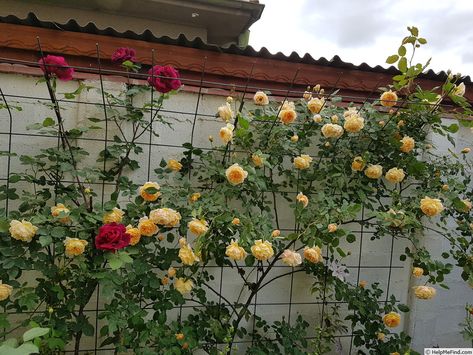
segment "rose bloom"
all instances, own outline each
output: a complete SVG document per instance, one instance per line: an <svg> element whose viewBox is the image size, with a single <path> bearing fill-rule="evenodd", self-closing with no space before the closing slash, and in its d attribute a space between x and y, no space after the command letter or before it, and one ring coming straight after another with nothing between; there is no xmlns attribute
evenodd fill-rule
<svg viewBox="0 0 473 355"><path fill-rule="evenodd" d="M194 263L199 261L199 259L194 253L191 247L191 246L186 243L185 245L181 246L178 255L184 265L193 265Z"/></svg>
<svg viewBox="0 0 473 355"><path fill-rule="evenodd" d="M399 326L401 319L401 315L395 312L391 312L389 313L384 315L383 317L383 321L386 326L390 328L393 328Z"/></svg>
<svg viewBox="0 0 473 355"><path fill-rule="evenodd" d="M183 333L179 333L175 334L176 341L177 340L179 341L184 339L185 337Z"/></svg>
<svg viewBox="0 0 473 355"><path fill-rule="evenodd" d="M295 106L294 102L290 101L284 101L280 107L280 110L295 110Z"/></svg>
<svg viewBox="0 0 473 355"><path fill-rule="evenodd" d="M312 92L306 90L303 94L303 96L302 96L304 100L308 101L312 99ZM306 88L309 90L310 90L310 87Z"/></svg>
<svg viewBox="0 0 473 355"><path fill-rule="evenodd" d="M358 115L358 108L354 107L348 107L347 110L344 111L343 116L346 118L352 115Z"/></svg>
<svg viewBox="0 0 473 355"><path fill-rule="evenodd" d="M37 232L38 228L28 221L24 220L20 221L16 220L11 220L9 230L12 238L29 243L33 238Z"/></svg>
<svg viewBox="0 0 473 355"><path fill-rule="evenodd" d="M208 230L208 223L204 220L198 220L200 219L193 218L192 220L188 222L188 228L191 232L192 233L198 236L205 234Z"/></svg>
<svg viewBox="0 0 473 355"><path fill-rule="evenodd" d="M416 298L425 300L432 299L436 294L436 289L430 286L414 286L413 288Z"/></svg>
<svg viewBox="0 0 473 355"><path fill-rule="evenodd" d="M182 165L180 162L174 159L170 159L167 163L167 168L175 172L177 172L181 170L183 166Z"/></svg>
<svg viewBox="0 0 473 355"><path fill-rule="evenodd" d="M174 267L170 267L167 272L168 276L171 277L171 278L175 276L177 271L176 270Z"/></svg>
<svg viewBox="0 0 473 355"><path fill-rule="evenodd" d="M362 157L360 156L358 156L354 158L352 163L351 166L352 170L357 171L361 171L364 169L365 165L365 163Z"/></svg>
<svg viewBox="0 0 473 355"><path fill-rule="evenodd" d="M233 185L237 185L242 184L247 177L248 176L248 172L246 171L236 163L226 169L226 172L225 172L227 180Z"/></svg>
<svg viewBox="0 0 473 355"><path fill-rule="evenodd" d="M158 92L162 93L166 93L172 90L177 90L182 85L179 79L179 73L176 69L171 66L167 65L166 66L154 65L148 72L149 76L147 80L149 84L155 88Z"/></svg>
<svg viewBox="0 0 473 355"><path fill-rule="evenodd" d="M304 250L303 254L305 259L312 263L318 263L323 261L322 253L320 247L316 246L312 247L305 247Z"/></svg>
<svg viewBox="0 0 473 355"><path fill-rule="evenodd" d="M253 163L256 166L254 167L259 167L263 166L263 159L260 155L256 154L252 154L251 158Z"/></svg>
<svg viewBox="0 0 473 355"><path fill-rule="evenodd" d="M268 105L269 103L269 99L267 95L263 92L261 91L257 91L259 92L256 92L253 99L255 104L261 106Z"/></svg>
<svg viewBox="0 0 473 355"><path fill-rule="evenodd" d="M294 251L292 251L288 249L285 249L281 257L281 261L285 264L292 267L296 267L302 263L302 258L300 254Z"/></svg>
<svg viewBox="0 0 473 355"><path fill-rule="evenodd" d="M0 283L0 301L3 301L9 298L12 293L13 289L13 287L7 284Z"/></svg>
<svg viewBox="0 0 473 355"><path fill-rule="evenodd" d="M281 109L278 115L280 122L286 125L287 125L294 122L296 120L297 116L297 112L293 109Z"/></svg>
<svg viewBox="0 0 473 355"><path fill-rule="evenodd" d="M154 182L146 182L144 185L139 188L139 193L142 198L146 201L152 202L157 200L161 194L159 191L158 191L154 193L150 193L146 191L149 188L153 188L157 190L160 190L160 186L158 183Z"/></svg>
<svg viewBox="0 0 473 355"><path fill-rule="evenodd" d="M383 169L381 165L369 165L365 170L364 172L367 177L371 179L379 179L382 175L382 171Z"/></svg>
<svg viewBox="0 0 473 355"><path fill-rule="evenodd" d="M138 228L142 236L145 236L150 237L158 233L159 229L157 225L151 220L147 217L143 217L139 219Z"/></svg>
<svg viewBox="0 0 473 355"><path fill-rule="evenodd" d="M295 158L293 163L295 167L296 168L300 170L304 170L309 168L311 163L313 159L308 155L304 154L302 154L302 155Z"/></svg>
<svg viewBox="0 0 473 355"><path fill-rule="evenodd" d="M112 62L118 63L116 62L122 63L125 61L137 62L135 57L136 53L135 49L131 48L124 47L120 47L113 53L111 58Z"/></svg>
<svg viewBox="0 0 473 355"><path fill-rule="evenodd" d="M359 285L359 287L364 289L367 285L369 283L365 280L360 280Z"/></svg>
<svg viewBox="0 0 473 355"><path fill-rule="evenodd" d="M332 115L331 118L331 122L334 123L338 123L339 119L340 118L336 115Z"/></svg>
<svg viewBox="0 0 473 355"><path fill-rule="evenodd" d="M169 283L169 278L166 276L164 276L161 280L161 284L164 285L168 285Z"/></svg>
<svg viewBox="0 0 473 355"><path fill-rule="evenodd" d="M233 218L232 223L234 225L239 225L240 223L240 219L238 218Z"/></svg>
<svg viewBox="0 0 473 355"><path fill-rule="evenodd" d="M307 106L311 113L316 114L320 113L320 112L324 106L325 102L325 99L316 98L312 98L307 104Z"/></svg>
<svg viewBox="0 0 473 355"><path fill-rule="evenodd" d="M444 207L440 199L435 199L425 196L420 202L420 207L423 213L428 216L432 217L440 213L444 210Z"/></svg>
<svg viewBox="0 0 473 355"><path fill-rule="evenodd" d="M239 245L237 241L232 240L230 244L226 248L226 256L227 256L231 259L236 261L240 261L246 258L247 254L245 250L240 246Z"/></svg>
<svg viewBox="0 0 473 355"><path fill-rule="evenodd" d="M385 337L385 334L381 332L377 332L376 335L378 340L380 341L384 341Z"/></svg>
<svg viewBox="0 0 473 355"><path fill-rule="evenodd" d="M466 154L470 152L472 150L470 148L466 147L467 148L463 148L461 152L461 153Z"/></svg>
<svg viewBox="0 0 473 355"><path fill-rule="evenodd" d="M405 173L404 173L403 169L396 168L392 168L386 172L385 176L388 181L392 183L399 183L403 181L405 177Z"/></svg>
<svg viewBox="0 0 473 355"><path fill-rule="evenodd" d="M64 81L68 81L73 79L74 69L68 67L69 65L64 58L65 57L51 55L47 55L39 60L38 62L41 69L44 73L48 73L50 75L55 75L59 79Z"/></svg>
<svg viewBox="0 0 473 355"><path fill-rule="evenodd" d="M141 237L141 233L139 229L135 227L132 227L132 225L127 225L126 228L126 233L130 235L130 245L134 246L135 245L140 242Z"/></svg>
<svg viewBox="0 0 473 355"><path fill-rule="evenodd" d="M111 211L106 212L103 217L103 222L104 224L113 223L120 223L122 220L125 212L115 206Z"/></svg>
<svg viewBox="0 0 473 355"><path fill-rule="evenodd" d="M281 235L281 231L278 229L276 229L272 231L271 236L271 237L276 238L280 236Z"/></svg>
<svg viewBox="0 0 473 355"><path fill-rule="evenodd" d="M453 94L457 96L464 96L466 89L465 84L463 82L458 85L455 85L455 87L453 91Z"/></svg>
<svg viewBox="0 0 473 355"><path fill-rule="evenodd" d="M353 114L346 117L344 125L344 129L348 132L352 133L356 133L360 131L360 130L364 128L364 121L363 117L362 117L357 114Z"/></svg>
<svg viewBox="0 0 473 355"><path fill-rule="evenodd" d="M293 135L292 137L291 135L290 141L296 143L294 142L298 142L299 138L298 135Z"/></svg>
<svg viewBox="0 0 473 355"><path fill-rule="evenodd" d="M414 149L415 145L415 140L412 138L408 136L404 136L401 140L402 146L401 144L400 150L405 153L409 153L410 152Z"/></svg>
<svg viewBox="0 0 473 355"><path fill-rule="evenodd" d="M197 192L198 193L193 193L189 198L190 202L195 202L200 199L201 195L201 194Z"/></svg>
<svg viewBox="0 0 473 355"><path fill-rule="evenodd" d="M412 270L412 275L417 278L419 278L423 276L424 272L424 270L422 268L418 267L414 267Z"/></svg>
<svg viewBox="0 0 473 355"><path fill-rule="evenodd" d="M398 352L393 352L388 355L400 355L400 353Z"/></svg>
<svg viewBox="0 0 473 355"><path fill-rule="evenodd" d="M149 218L154 223L158 225L162 225L169 228L177 227L180 223L181 217L180 213L172 209L168 208L161 208L150 211Z"/></svg>
<svg viewBox="0 0 473 355"><path fill-rule="evenodd" d="M113 223L109 223L104 225L99 228L99 232L95 239L95 244L96 248L102 250L115 251L124 248L129 245L130 241L130 235L126 233L126 227L122 224Z"/></svg>
<svg viewBox="0 0 473 355"><path fill-rule="evenodd" d="M83 254L88 243L86 240L82 240L77 238L71 238L67 237L64 242L65 250L65 255L69 257L72 257L77 256Z"/></svg>
<svg viewBox="0 0 473 355"><path fill-rule="evenodd" d="M383 106L388 107L392 107L396 105L398 98L397 93L390 90L389 91L383 92L380 97L380 104Z"/></svg>
<svg viewBox="0 0 473 355"><path fill-rule="evenodd" d="M227 122L231 120L234 116L234 114L232 110L231 106L228 102L223 105L219 107L218 108L217 113L219 117L223 120Z"/></svg>
<svg viewBox="0 0 473 355"><path fill-rule="evenodd" d="M226 144L228 144L233 139L233 135L234 125L229 123L228 122L226 126L221 128L219 132L219 136L222 141Z"/></svg>
<svg viewBox="0 0 473 355"><path fill-rule="evenodd" d="M337 224L333 223L332 223L328 225L328 229L329 233L333 233L337 231L338 229Z"/></svg>
<svg viewBox="0 0 473 355"><path fill-rule="evenodd" d="M251 248L252 253L255 258L261 261L264 261L270 258L274 255L274 251L271 243L267 241L263 241L260 239L261 240L256 240L254 244Z"/></svg>
<svg viewBox="0 0 473 355"><path fill-rule="evenodd" d="M326 138L338 138L342 136L344 131L342 127L341 126L337 124L328 123L324 125L323 125L321 129L322 135Z"/></svg>
<svg viewBox="0 0 473 355"><path fill-rule="evenodd" d="M322 116L319 114L317 114L313 116L313 119L314 123L321 123L322 121Z"/></svg>
<svg viewBox="0 0 473 355"><path fill-rule="evenodd" d="M60 203L59 202L56 206L52 206L51 209L51 215L54 217L58 217L61 215L63 216L58 220L62 223L67 223L71 220L70 219L68 216L70 212L70 211L64 204Z"/></svg>
<svg viewBox="0 0 473 355"><path fill-rule="evenodd" d="M302 204L304 208L308 206L309 201L308 197L301 192L300 191L296 197L297 202Z"/></svg>
<svg viewBox="0 0 473 355"><path fill-rule="evenodd" d="M467 199L462 199L464 200L461 200L464 205L465 205L464 208L462 208L461 212L465 212L465 213L470 211L471 210L473 206L471 201Z"/></svg>
<svg viewBox="0 0 473 355"><path fill-rule="evenodd" d="M189 279L190 280L186 280L183 278L177 278L174 284L174 288L179 292L184 295L185 294L190 293L193 287L193 281Z"/></svg>

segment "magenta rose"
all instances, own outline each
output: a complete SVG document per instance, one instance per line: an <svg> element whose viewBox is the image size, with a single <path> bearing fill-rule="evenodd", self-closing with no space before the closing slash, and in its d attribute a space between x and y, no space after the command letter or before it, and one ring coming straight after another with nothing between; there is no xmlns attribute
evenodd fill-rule
<svg viewBox="0 0 473 355"><path fill-rule="evenodd" d="M178 89L182 85L179 79L179 73L176 69L169 65L165 66L155 65L148 72L149 76L148 79L148 83L154 87L158 92L165 93L169 92L169 91Z"/></svg>
<svg viewBox="0 0 473 355"><path fill-rule="evenodd" d="M70 68L64 57L51 55L47 55L46 57L41 58L38 62L42 71L51 75L55 75L61 80L68 81L73 79L74 69Z"/></svg>
<svg viewBox="0 0 473 355"><path fill-rule="evenodd" d="M95 239L95 245L97 249L113 251L117 250L122 249L130 244L130 235L126 233L126 228L123 224L112 223L103 225L99 228L99 232Z"/></svg>
<svg viewBox="0 0 473 355"><path fill-rule="evenodd" d="M112 62L117 62L122 63L127 60L132 62L136 62L136 58L135 57L136 53L135 49L131 48L124 47L120 47L113 53L111 58Z"/></svg>

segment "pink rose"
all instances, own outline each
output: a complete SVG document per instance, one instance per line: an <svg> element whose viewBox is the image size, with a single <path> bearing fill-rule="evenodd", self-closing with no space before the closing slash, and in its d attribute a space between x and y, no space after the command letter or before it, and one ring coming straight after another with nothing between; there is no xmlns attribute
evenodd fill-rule
<svg viewBox="0 0 473 355"><path fill-rule="evenodd" d="M47 55L39 60L38 62L42 71L51 75L55 75L61 80L68 81L73 79L74 68L70 68L64 57L51 55Z"/></svg>
<svg viewBox="0 0 473 355"><path fill-rule="evenodd" d="M120 47L113 53L111 58L112 62L118 62L122 63L127 60L132 62L136 62L136 58L135 57L136 53L135 49L132 48Z"/></svg>
<svg viewBox="0 0 473 355"><path fill-rule="evenodd" d="M182 85L179 79L179 73L176 69L169 65L165 66L156 65L148 71L149 76L148 79L148 83L154 87L158 92L165 93L169 92L169 91L178 89Z"/></svg>
<svg viewBox="0 0 473 355"><path fill-rule="evenodd" d="M124 248L130 244L130 240L131 236L126 232L126 227L122 224L113 223L109 223L104 225L99 228L99 232L95 239L95 245L97 249L113 251Z"/></svg>

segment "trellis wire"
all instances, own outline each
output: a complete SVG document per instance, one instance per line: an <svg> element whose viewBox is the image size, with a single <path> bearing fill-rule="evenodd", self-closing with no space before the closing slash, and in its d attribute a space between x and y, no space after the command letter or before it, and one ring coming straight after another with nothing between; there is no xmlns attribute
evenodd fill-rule
<svg viewBox="0 0 473 355"><path fill-rule="evenodd" d="M197 119L212 118L215 116L199 112L200 102L203 96L202 89L206 87L232 88L243 93L239 112L243 110L244 99L248 91L267 90L274 92L280 92L286 100L291 97L300 97L303 91L293 89L299 69L295 73L294 77L287 90L263 88L249 85L254 66L254 64L244 85L208 80L204 80L207 57L203 61L200 80L184 77L180 79L184 82L199 86L194 111L179 111L162 109L161 113L184 114L193 117L190 141L193 145ZM134 79L148 78L148 74L140 73L132 73L102 68L99 43L96 44L97 67L85 67L70 66L77 70L97 74L102 94L102 102L58 99L54 97L54 110L60 110L60 104L70 104L100 105L103 109L105 128L103 138L93 138L79 137L78 140L90 140L104 143L104 157L103 168L106 168L108 136L109 127L108 122L107 107L119 108L124 106L106 102L104 94L104 75L118 75L122 77L128 76ZM9 124L7 131L0 130L0 134L8 136L8 151L6 173L6 178L0 177L0 181L4 181L8 190L10 186L8 177L12 174L11 167L12 140L14 136L22 137L32 137L57 138L59 145L60 135L55 136L17 132L13 131L13 113L7 100L11 99L51 101L47 98L29 95L17 95L6 93L0 86L0 95L7 109ZM320 305L322 309L320 316L320 326L324 327L324 315L326 306L332 304L346 304L346 302L327 300L324 287L322 300L315 300L311 302L297 302L293 301L294 272L279 275L274 279L290 276L290 290L287 302L263 302L258 299L258 293L249 305L253 307L253 314L257 315L257 306L282 306L287 307L287 314L280 313L291 323L292 305L300 305L309 306ZM365 230L362 222L359 230L351 230L359 235L359 247L358 262L354 265L348 265L347 268L356 270L356 280L359 284L361 269L384 269L388 270L386 299L378 301L385 304L388 300L392 269L402 269L403 265L393 265L394 236L389 250L390 258L388 265L363 265L362 261L363 247L363 237L374 232ZM95 315L94 348L81 349L81 352L101 352L112 351L114 348L100 348L98 344L99 339L98 316L103 309L100 308L100 291L96 290L95 309L88 309L83 312ZM163 147L183 148L179 145L152 142L153 117L153 90L150 90L152 103L150 111L150 136L147 142L136 142L148 147L147 168L147 176L149 181L151 173L152 147ZM354 101L363 103L358 110L363 109L365 103L376 101L371 97L378 87L374 87L368 96L343 96L344 102ZM218 266L208 265L209 268L220 268L219 287L219 303L226 301L222 298L223 272L229 266ZM23 64L33 67L39 67L37 62L20 61L8 58L0 58L0 63ZM223 153L223 164L227 155L239 150L232 150L230 143L224 149L201 147L201 149L218 151ZM337 85L344 72L340 72L331 92L323 96L328 99L337 91ZM335 334L336 338L350 338L350 353L353 345L353 328L350 334ZM102 188L101 203L104 203L106 186L113 185L103 179L100 184ZM279 228L279 221L276 221L278 230L298 232L299 226L296 220L293 228ZM179 317L182 317L182 308L191 309L205 306L184 304L179 307ZM329 253L327 249L326 255L324 283L326 284L327 278ZM248 344L254 340L237 339L234 344ZM7 193L5 204L5 212L7 217L9 212L9 198ZM151 65L155 65L154 50L151 54ZM273 265L276 270L287 267L279 265ZM274 190L261 192L272 192L276 202L275 192L282 193ZM287 191L297 194L299 187L299 177L296 191ZM257 281L259 276L261 266L257 266ZM43 56L39 39L38 40L40 56ZM241 269L250 269L254 268L241 265ZM152 307L143 306L143 309L152 309ZM362 219L366 211L362 208ZM261 285L261 289L266 286L269 282ZM253 318L253 330L255 330L255 323ZM307 336L309 341L314 336ZM215 347L219 344L208 344ZM77 183L72 179L69 183ZM155 77L152 71L151 77Z"/></svg>

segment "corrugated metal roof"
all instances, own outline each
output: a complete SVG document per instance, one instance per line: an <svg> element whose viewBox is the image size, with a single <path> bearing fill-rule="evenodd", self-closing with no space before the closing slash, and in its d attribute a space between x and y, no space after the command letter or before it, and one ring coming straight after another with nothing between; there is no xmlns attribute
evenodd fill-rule
<svg viewBox="0 0 473 355"><path fill-rule="evenodd" d="M372 72L385 73L392 75L398 73L397 69L393 66L385 68L379 65L373 67L364 62L359 65L343 61L339 56L335 56L330 60L323 57L316 59L307 53L302 57L294 51L288 56L280 52L274 54L264 47L257 51L252 46L240 47L233 45L226 47L222 47L205 43L202 39L198 38L191 40L187 39L183 34L176 38L171 38L167 36L156 37L151 31L147 30L140 34L131 31L119 32L110 27L99 29L93 22L81 27L73 18L64 24L39 20L32 12L26 18L22 19L12 15L0 17L0 23L5 23L23 25L58 30L93 34L138 40L163 44L181 46L198 49L251 57L256 57L299 63L333 67ZM447 76L446 71L436 72L429 70L421 76L427 79L439 81L444 81ZM467 84L472 84L470 76L466 76L463 81Z"/></svg>

